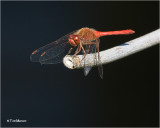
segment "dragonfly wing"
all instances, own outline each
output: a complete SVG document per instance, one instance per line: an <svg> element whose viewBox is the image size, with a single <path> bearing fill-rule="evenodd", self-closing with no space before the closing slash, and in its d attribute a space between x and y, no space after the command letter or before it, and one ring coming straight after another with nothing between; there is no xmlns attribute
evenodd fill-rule
<svg viewBox="0 0 160 128"><path fill-rule="evenodd" d="M94 53L95 49L95 44L91 44L93 45L90 45L90 48L88 44L85 48L85 51L89 53L87 54ZM84 75L87 76L92 68L93 67L87 66L85 66L84 69ZM86 58L85 56L84 60L85 58L84 62L85 63L87 56L86 54ZM85 65L86 64L84 64L84 65Z"/></svg>
<svg viewBox="0 0 160 128"><path fill-rule="evenodd" d="M39 62L42 64L54 64L62 62L62 61L64 57L68 52L71 47L69 43L67 41L66 45L61 45L63 46L60 45L56 47L48 49L48 50L44 52L45 53L41 55L39 59Z"/></svg>
<svg viewBox="0 0 160 128"><path fill-rule="evenodd" d="M61 53L63 54L60 54L52 59L49 59L44 61L40 61L41 64L55 64L63 62L62 61L62 60L66 54L65 53Z"/></svg>
<svg viewBox="0 0 160 128"><path fill-rule="evenodd" d="M41 47L33 52L30 57L30 60L33 62L39 62L43 60L40 60L41 56L43 56L43 54L46 54L44 53L50 49L56 50L54 53L56 54L54 56L61 54L59 53L65 50L62 50L66 48L64 47L67 46L68 42L67 44L68 40L68 39L70 35L71 34L75 32L76 31L74 31L70 33L57 40L42 47ZM61 46L61 51L60 49ZM56 49L57 47L57 51Z"/></svg>
<svg viewBox="0 0 160 128"><path fill-rule="evenodd" d="M86 45L85 47L86 57L84 59L84 74L86 77L91 69L92 68L85 65L86 61L87 54L89 53L89 48L90 50L91 45Z"/></svg>
<svg viewBox="0 0 160 128"><path fill-rule="evenodd" d="M98 52L98 63L96 58L96 60L97 66L98 64L98 69L100 77L103 79L103 66L102 65L100 56L99 51L99 46L100 40L98 38L96 41L96 52Z"/></svg>
<svg viewBox="0 0 160 128"><path fill-rule="evenodd" d="M98 64L97 62L99 74L102 79L103 79L103 67L101 61L100 57L99 59L98 57ZM99 54L99 53L98 52L98 54Z"/></svg>

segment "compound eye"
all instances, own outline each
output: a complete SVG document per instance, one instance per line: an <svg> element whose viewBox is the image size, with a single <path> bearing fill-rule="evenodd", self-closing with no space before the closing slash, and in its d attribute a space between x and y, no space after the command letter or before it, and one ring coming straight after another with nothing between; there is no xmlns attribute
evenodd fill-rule
<svg viewBox="0 0 160 128"><path fill-rule="evenodd" d="M78 39L77 35L74 39L74 40L78 40Z"/></svg>
<svg viewBox="0 0 160 128"><path fill-rule="evenodd" d="M69 42L72 46L76 46L76 44L74 40L72 39L67 40L69 41Z"/></svg>

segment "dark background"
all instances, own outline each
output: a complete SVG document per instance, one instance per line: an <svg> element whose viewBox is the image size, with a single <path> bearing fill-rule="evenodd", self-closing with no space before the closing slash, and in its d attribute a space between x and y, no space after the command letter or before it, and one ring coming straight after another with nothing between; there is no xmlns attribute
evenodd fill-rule
<svg viewBox="0 0 160 128"><path fill-rule="evenodd" d="M126 29L132 29L136 32L134 35L122 36L110 36L101 38L100 50L105 50L153 31L159 28L159 2L2 2L2 25L2 94L2 126L35 126L39 127L64 126L126 126L141 126L145 127L150 126L158 126L159 102L158 96L159 90L158 78L159 74L158 45L138 53L112 63L103 66L104 70L104 80L100 79L97 68L93 68L89 75L85 77L82 70L70 70L65 67L63 63L55 65L41 65L38 63L32 63L29 58L31 53L36 49L61 37L66 34L82 27L90 27L102 31L106 31ZM27 120L27 123L7 123L7 119L16 119Z"/></svg>

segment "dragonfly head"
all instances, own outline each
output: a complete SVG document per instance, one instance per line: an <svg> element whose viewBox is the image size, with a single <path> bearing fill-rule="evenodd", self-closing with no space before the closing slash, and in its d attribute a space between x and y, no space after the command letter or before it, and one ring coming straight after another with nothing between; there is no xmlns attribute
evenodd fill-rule
<svg viewBox="0 0 160 128"><path fill-rule="evenodd" d="M71 45L73 46L77 46L80 42L79 36L74 34L72 34L70 35L68 40Z"/></svg>

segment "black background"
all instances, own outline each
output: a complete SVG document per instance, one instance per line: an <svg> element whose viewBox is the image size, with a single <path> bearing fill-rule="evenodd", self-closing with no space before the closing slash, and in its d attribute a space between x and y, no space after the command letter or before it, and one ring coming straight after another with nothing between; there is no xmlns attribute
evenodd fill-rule
<svg viewBox="0 0 160 128"><path fill-rule="evenodd" d="M126 29L133 29L136 33L132 35L122 36L110 36L101 38L100 50L108 49L153 31L159 28L159 2L2 2L2 32L2 101L2 126L35 126L39 127L63 126L144 126L158 126L159 102L158 95L159 90L158 81L159 72L158 49L158 45L138 53L112 63L104 65L104 80L100 79L97 68L93 68L89 75L86 78L83 74L83 70L70 70L65 67L63 63L55 65L41 65L38 63L32 63L29 58L31 53L36 49L61 37L66 34L82 27L90 27L102 31L106 31ZM7 119L16 119L27 120L27 123L7 123Z"/></svg>

